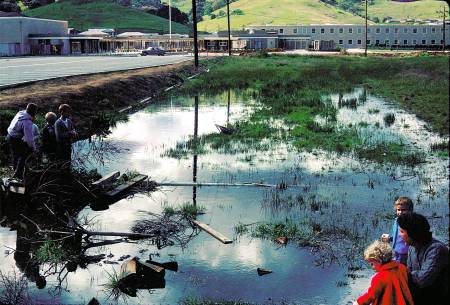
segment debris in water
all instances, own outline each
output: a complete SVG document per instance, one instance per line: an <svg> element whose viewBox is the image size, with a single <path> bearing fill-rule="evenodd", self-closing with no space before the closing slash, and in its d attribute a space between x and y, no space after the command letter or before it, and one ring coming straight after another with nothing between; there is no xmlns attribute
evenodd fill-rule
<svg viewBox="0 0 450 305"><path fill-rule="evenodd" d="M260 276L272 273L272 271L267 269L261 268L258 267L257 270L258 275Z"/></svg>

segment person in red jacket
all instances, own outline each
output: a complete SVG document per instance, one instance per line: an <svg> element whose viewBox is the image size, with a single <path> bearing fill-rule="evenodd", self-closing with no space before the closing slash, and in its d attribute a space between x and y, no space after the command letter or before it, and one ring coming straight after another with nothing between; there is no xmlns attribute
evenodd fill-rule
<svg viewBox="0 0 450 305"><path fill-rule="evenodd" d="M364 259L369 262L377 273L373 277L371 281L371 285L366 293L358 298L353 304L358 305L414 305L413 299L408 284L408 274L406 266L398 262L392 260L393 255L391 246L386 242L379 241L377 240L367 247L364 253Z"/></svg>

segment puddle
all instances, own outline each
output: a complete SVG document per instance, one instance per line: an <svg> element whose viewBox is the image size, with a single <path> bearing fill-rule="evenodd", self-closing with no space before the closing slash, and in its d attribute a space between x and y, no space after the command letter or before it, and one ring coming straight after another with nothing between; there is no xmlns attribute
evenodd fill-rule
<svg viewBox="0 0 450 305"><path fill-rule="evenodd" d="M106 138L77 143L76 150L81 154L92 153L93 147L111 147L108 153L100 153L85 162L97 167L102 175L115 170L135 170L159 182L191 182L195 179L199 182L261 182L271 184L287 183L290 187L284 191L271 189L244 187L164 187L148 196L139 195L117 202L104 211L94 211L87 207L78 216L95 220L94 230L128 232L135 221L144 217L142 211L160 214L165 206L180 206L186 203L194 203L205 208L205 213L197 218L230 238L235 238L235 225L280 221L287 219L313 219L320 223L353 225L368 235L368 239L378 238L381 233L390 231L391 219L381 217L375 221L373 215L391 215L394 196L405 195L414 199L417 211L429 216L433 213L443 217L430 219L434 232L443 240L448 241L448 200L447 161L438 159L413 168L361 162L350 156L324 152L298 153L288 145L281 145L268 152L253 151L232 155L215 152L178 159L168 157L164 154L180 142L185 141L194 134L196 113L194 97L173 97L130 115L127 122L118 123ZM289 243L285 248L269 240L262 240L243 234L231 244L224 245L202 231L184 247L167 247L160 250L143 241L108 245L87 250L86 255L111 254L107 259L118 264L93 263L68 274L59 286L56 274L47 277L47 287L41 291L33 287L31 293L37 302L75 303L86 302L95 297L103 304L110 302L105 284L109 281L106 272L119 269L119 258L124 255L137 256L148 260L150 253L156 261L178 261L179 272L166 272L164 289L140 290L136 298L126 298L127 304L175 304L187 297L235 300L262 303L299 302L307 304L344 304L366 289L372 272L367 268L357 273L364 278L353 280L347 276L347 268L335 262L317 267L317 254ZM339 109L337 117L339 126L357 125L364 120L368 127L359 127L359 132L375 141L377 136L411 143L427 152L431 143L444 141L436 135L427 131L424 124L411 115L375 96L367 95L365 102L355 108L339 107L339 95L331 95L331 102ZM200 96L198 108L198 136L217 131L215 124L224 125L235 122L250 113L249 94L238 92L225 93L215 96ZM0 242L7 247L16 248L16 233L0 228ZM16 268L14 256L5 252L0 261L4 273ZM322 204L315 213L298 202L302 201ZM392 112L396 116L393 125L384 126L383 116ZM363 89L356 89L351 93L342 95L343 100L360 96ZM272 274L257 276L257 267L273 270ZM43 275L50 266L42 265L39 272Z"/></svg>

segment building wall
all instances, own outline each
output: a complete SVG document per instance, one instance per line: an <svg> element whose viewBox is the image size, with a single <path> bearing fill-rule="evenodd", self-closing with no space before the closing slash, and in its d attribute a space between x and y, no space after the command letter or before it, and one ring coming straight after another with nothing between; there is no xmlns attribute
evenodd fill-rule
<svg viewBox="0 0 450 305"><path fill-rule="evenodd" d="M365 37L365 25L347 25L297 25L265 26L250 26L249 28L254 30L277 31L280 39L288 35L296 35L309 36L311 41L316 40L333 40L338 47L351 48L363 48ZM440 45L442 37L442 25L395 25L368 25L368 45L373 46L382 44L406 46L421 45ZM450 45L450 35L449 26L446 26L446 45Z"/></svg>
<svg viewBox="0 0 450 305"><path fill-rule="evenodd" d="M56 36L67 36L68 23L67 21L63 21L43 19L24 17L2 17L0 20L0 56L28 55L31 52L30 47L30 43L28 39L29 35L36 34ZM15 49L13 52L3 53L2 50L7 50ZM16 45L19 44L19 50L15 47L10 47Z"/></svg>

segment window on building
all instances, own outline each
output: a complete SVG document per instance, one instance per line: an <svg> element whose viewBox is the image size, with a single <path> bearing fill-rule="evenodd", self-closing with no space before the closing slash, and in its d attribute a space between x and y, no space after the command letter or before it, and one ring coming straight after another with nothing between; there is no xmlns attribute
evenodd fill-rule
<svg viewBox="0 0 450 305"><path fill-rule="evenodd" d="M390 40L385 40L385 45L390 45Z"/></svg>
<svg viewBox="0 0 450 305"><path fill-rule="evenodd" d="M357 33L361 34L362 33L362 29L360 28L358 28L357 31Z"/></svg>
<svg viewBox="0 0 450 305"><path fill-rule="evenodd" d="M398 45L398 40L396 38L394 41L394 45Z"/></svg>
<svg viewBox="0 0 450 305"><path fill-rule="evenodd" d="M370 45L371 44L371 40L366 40L366 45Z"/></svg>
<svg viewBox="0 0 450 305"><path fill-rule="evenodd" d="M306 34L307 34L307 28L303 28L303 33Z"/></svg>
<svg viewBox="0 0 450 305"><path fill-rule="evenodd" d="M226 41L224 42L219 42L219 46L224 46L222 47L227 46L227 42Z"/></svg>
<svg viewBox="0 0 450 305"><path fill-rule="evenodd" d="M444 41L441 39L440 42L441 46L442 45Z"/></svg>
<svg viewBox="0 0 450 305"><path fill-rule="evenodd" d="M385 28L385 33L389 33L390 31L390 29L389 28Z"/></svg>
<svg viewBox="0 0 450 305"><path fill-rule="evenodd" d="M369 33L371 33L371 29L369 27L367 31Z"/></svg>
<svg viewBox="0 0 450 305"><path fill-rule="evenodd" d="M405 27L403 30L404 33L408 33L408 29Z"/></svg>
<svg viewBox="0 0 450 305"><path fill-rule="evenodd" d="M405 39L403 42L404 45L408 45L408 40Z"/></svg>
<svg viewBox="0 0 450 305"><path fill-rule="evenodd" d="M348 31L348 33L353 33L353 28L349 28Z"/></svg>
<svg viewBox="0 0 450 305"><path fill-rule="evenodd" d="M380 41L378 40L376 40L375 45L379 45L380 43Z"/></svg>
<svg viewBox="0 0 450 305"><path fill-rule="evenodd" d="M324 34L325 33L325 29L323 28L321 28L320 31L321 34Z"/></svg>
<svg viewBox="0 0 450 305"><path fill-rule="evenodd" d="M433 45L435 44L435 40L433 38L431 41L432 46Z"/></svg>
<svg viewBox="0 0 450 305"><path fill-rule="evenodd" d="M294 34L297 34L298 33L298 29L296 28L294 28L293 31Z"/></svg>
<svg viewBox="0 0 450 305"><path fill-rule="evenodd" d="M415 35L417 32L417 28L413 28L413 30L412 30Z"/></svg>
<svg viewBox="0 0 450 305"><path fill-rule="evenodd" d="M349 41L348 39L348 44L351 45L353 44L353 42L351 38Z"/></svg>
<svg viewBox="0 0 450 305"><path fill-rule="evenodd" d="M426 43L427 45L426 40L422 40L422 45L426 45Z"/></svg>
<svg viewBox="0 0 450 305"><path fill-rule="evenodd" d="M284 33L284 29L279 29L279 33L282 34Z"/></svg>
<svg viewBox="0 0 450 305"><path fill-rule="evenodd" d="M316 29L314 28L313 27L311 31L314 35L316 33Z"/></svg>
<svg viewBox="0 0 450 305"><path fill-rule="evenodd" d="M417 45L417 40L415 38L413 41L413 45Z"/></svg>
<svg viewBox="0 0 450 305"><path fill-rule="evenodd" d="M334 33L334 28L330 28L330 33L334 34L332 33Z"/></svg>
<svg viewBox="0 0 450 305"><path fill-rule="evenodd" d="M265 31L265 29L260 29L263 31Z"/></svg>
<svg viewBox="0 0 450 305"><path fill-rule="evenodd" d="M427 33L427 29L426 28L422 28L422 33L426 34Z"/></svg>
<svg viewBox="0 0 450 305"><path fill-rule="evenodd" d="M341 38L339 41L339 44L343 44L343 40Z"/></svg>
<svg viewBox="0 0 450 305"><path fill-rule="evenodd" d="M359 39L358 41L357 39L357 44L360 45L361 45L362 41Z"/></svg>
<svg viewBox="0 0 450 305"><path fill-rule="evenodd" d="M394 30L395 33L398 33L399 31L398 27L397 29L396 27Z"/></svg>
<svg viewBox="0 0 450 305"><path fill-rule="evenodd" d="M376 28L376 33L380 33L380 28Z"/></svg>
<svg viewBox="0 0 450 305"><path fill-rule="evenodd" d="M339 33L343 33L343 28L339 28Z"/></svg>

